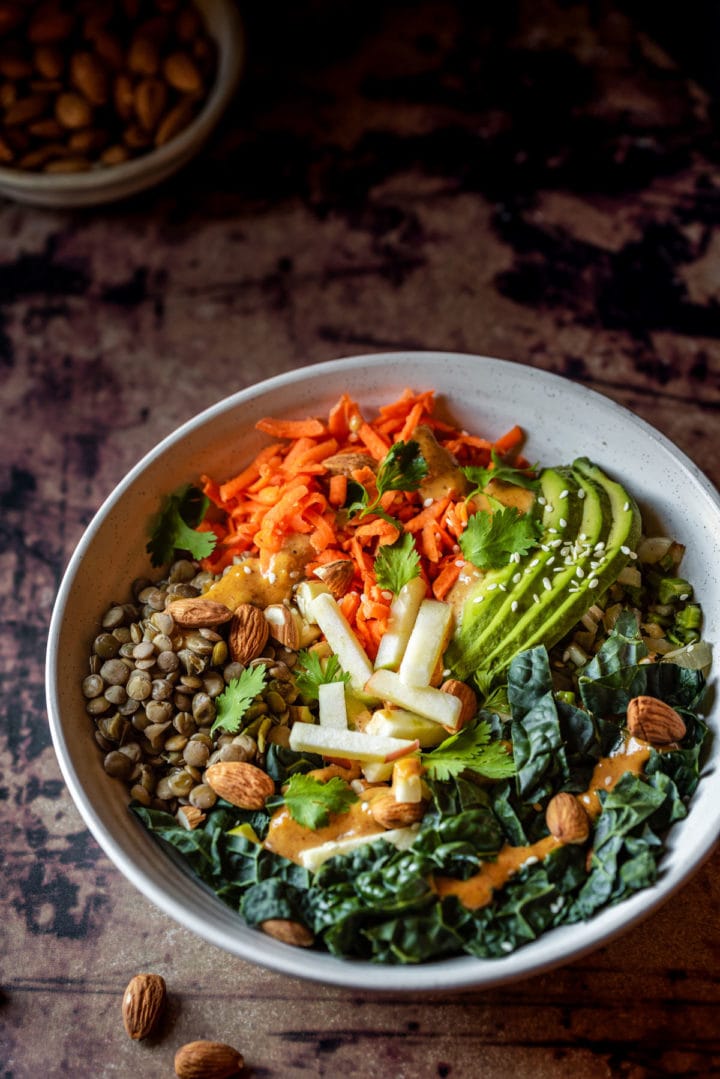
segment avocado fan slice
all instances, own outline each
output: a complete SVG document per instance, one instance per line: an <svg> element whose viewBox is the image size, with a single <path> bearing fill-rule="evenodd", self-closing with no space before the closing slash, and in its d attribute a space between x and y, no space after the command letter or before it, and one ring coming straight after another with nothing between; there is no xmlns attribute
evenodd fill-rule
<svg viewBox="0 0 720 1079"><path fill-rule="evenodd" d="M509 623L520 616L519 612L532 602L532 596L546 572L547 563L552 561L557 547L566 537L571 539L576 535L582 512L582 500L577 497L578 484L571 469L546 468L539 478L540 494L538 500L543 507L542 522L543 531L538 548L498 569L487 572L470 593L464 603L462 621L445 654L445 662L457 678L464 680L477 668L485 654L492 650L505 634Z"/></svg>
<svg viewBox="0 0 720 1079"><path fill-rule="evenodd" d="M600 599L630 560L640 535L641 523L640 513L636 503L623 487L586 458L578 458L571 467L579 485L585 492L585 509L577 541L569 548L562 546L558 549L562 559L568 562L566 570L558 573L540 602L508 631L504 640L490 653L486 653L474 675L478 686L485 692L499 681L515 654L543 643L549 649L568 633L589 607Z"/></svg>

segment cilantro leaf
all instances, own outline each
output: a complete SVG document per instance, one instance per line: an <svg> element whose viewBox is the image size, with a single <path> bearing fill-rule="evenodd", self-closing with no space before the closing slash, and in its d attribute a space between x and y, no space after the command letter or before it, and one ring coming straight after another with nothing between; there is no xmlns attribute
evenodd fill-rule
<svg viewBox="0 0 720 1079"><path fill-rule="evenodd" d="M401 588L420 573L420 559L411 533L403 533L402 538L391 545L386 544L380 547L374 562L374 567L377 583L381 588L388 589L396 594L400 592Z"/></svg>
<svg viewBox="0 0 720 1079"><path fill-rule="evenodd" d="M428 466L417 442L413 440L407 442L399 441L393 444L380 465L377 477L377 487L379 496L391 490L400 491L414 491L418 489L428 471Z"/></svg>
<svg viewBox="0 0 720 1079"><path fill-rule="evenodd" d="M225 691L216 698L216 718L210 731L211 737L217 729L222 729L228 733L237 733L240 728L242 718L252 702L262 691L265 685L266 671L264 664L259 664L254 667L248 668L237 678L231 680Z"/></svg>
<svg viewBox="0 0 720 1079"><path fill-rule="evenodd" d="M188 551L193 557L198 559L208 556L215 547L216 538L213 532L198 532L195 527L203 520L210 501L193 485L185 484L164 498L160 511L152 519L149 526L150 538L145 549L150 553L152 566L160 566L172 561L177 550Z"/></svg>
<svg viewBox="0 0 720 1079"><path fill-rule="evenodd" d="M295 773L291 778L284 794L286 804L291 816L298 824L313 830L326 826L329 822L331 813L341 813L347 811L351 805L357 801L358 797L342 778L337 776L326 782L322 782L311 776L303 773Z"/></svg>
<svg viewBox="0 0 720 1079"><path fill-rule="evenodd" d="M295 680L297 687L307 701L318 700L318 685L336 682L349 682L350 675L342 670L337 656L330 654L324 665L318 653L314 651L303 650L298 653Z"/></svg>
<svg viewBox="0 0 720 1079"><path fill-rule="evenodd" d="M515 774L515 764L504 743L499 741L492 742L490 724L484 720L468 726L451 736L430 752L422 754L422 761L430 777L437 780L445 780L458 775L466 769L474 771L488 778L499 780Z"/></svg>
<svg viewBox="0 0 720 1079"><path fill-rule="evenodd" d="M461 470L472 486L472 490L466 498L471 499L476 493L482 493L492 480L508 483L533 491L538 491L539 481L537 477L527 475L527 469L523 470L511 465L505 464L494 449L491 453L493 467L465 466ZM537 469L537 464L532 468Z"/></svg>
<svg viewBox="0 0 720 1079"><path fill-rule="evenodd" d="M499 568L507 562L511 554L526 554L537 544L540 537L541 527L537 519L530 514L521 514L516 507L505 507L494 512L481 511L470 517L466 528L459 538L459 544L465 558L479 569Z"/></svg>
<svg viewBox="0 0 720 1079"><path fill-rule="evenodd" d="M368 492L362 484L352 481L348 484L348 495L351 500L346 507L350 516L357 514L361 516L373 513L394 524L400 529L398 522L379 508L380 501L383 495L390 491L414 491L419 488L428 471L428 466L417 442L412 440L407 442L399 441L393 444L379 466L376 480L377 496L371 504Z"/></svg>

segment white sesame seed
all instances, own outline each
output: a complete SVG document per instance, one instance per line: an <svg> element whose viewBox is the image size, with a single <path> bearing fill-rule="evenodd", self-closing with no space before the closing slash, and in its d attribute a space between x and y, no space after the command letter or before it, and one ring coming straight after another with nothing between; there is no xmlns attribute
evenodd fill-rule
<svg viewBox="0 0 720 1079"><path fill-rule="evenodd" d="M243 571L246 575L250 575L253 571L251 566L246 565L244 566L243 567Z"/></svg>
<svg viewBox="0 0 720 1079"><path fill-rule="evenodd" d="M484 599L484 595L480 595L476 597L471 601L475 604L477 604L481 603Z"/></svg>
<svg viewBox="0 0 720 1079"><path fill-rule="evenodd" d="M533 600L535 604L538 604L540 601L539 597L537 593L533 593Z"/></svg>
<svg viewBox="0 0 720 1079"><path fill-rule="evenodd" d="M626 545L622 545L620 549L623 554L627 556L631 553L631 549L627 546Z"/></svg>
<svg viewBox="0 0 720 1079"><path fill-rule="evenodd" d="M538 496L537 500L539 505L545 506L546 504L546 499L541 495L539 496Z"/></svg>
<svg viewBox="0 0 720 1079"><path fill-rule="evenodd" d="M511 610L514 614L518 609L519 604L517 600L513 600L511 604Z"/></svg>
<svg viewBox="0 0 720 1079"><path fill-rule="evenodd" d="M565 489L560 493L559 498L562 499L567 499L569 495L569 489Z"/></svg>
<svg viewBox="0 0 720 1079"><path fill-rule="evenodd" d="M423 502L423 506L426 508L432 505L434 501L434 499L430 497L427 497Z"/></svg>
<svg viewBox="0 0 720 1079"><path fill-rule="evenodd" d="M584 488L580 487L577 492L577 497L580 499L584 499L586 496L586 492Z"/></svg>
<svg viewBox="0 0 720 1079"><path fill-rule="evenodd" d="M585 575L583 570L581 566L577 566L575 571L578 578L583 578Z"/></svg>
<svg viewBox="0 0 720 1079"><path fill-rule="evenodd" d="M690 598L688 593L684 593L679 596L680 601L685 601Z"/></svg>
<svg viewBox="0 0 720 1079"><path fill-rule="evenodd" d="M518 572L518 573L514 574L512 579L512 583L517 584L522 578L522 573Z"/></svg>
<svg viewBox="0 0 720 1079"><path fill-rule="evenodd" d="M595 577L588 579L587 585L589 589L596 589L599 585L599 580Z"/></svg>
<svg viewBox="0 0 720 1079"><path fill-rule="evenodd" d="M623 510L626 512L630 510L630 505L629 501L626 501L623 506Z"/></svg>
<svg viewBox="0 0 720 1079"><path fill-rule="evenodd" d="M557 529L553 527L549 527L547 531L551 534L557 534Z"/></svg>
<svg viewBox="0 0 720 1079"><path fill-rule="evenodd" d="M534 567L538 565L539 563L539 559L535 558L530 563L530 567Z"/></svg>
<svg viewBox="0 0 720 1079"><path fill-rule="evenodd" d="M487 592L495 590L498 586L497 587L497 583L494 582L487 585Z"/></svg>
<svg viewBox="0 0 720 1079"><path fill-rule="evenodd" d="M565 518L561 518L559 522L559 523L562 528L566 528L567 526L567 521Z"/></svg>
<svg viewBox="0 0 720 1079"><path fill-rule="evenodd" d="M457 568L462 568L465 564L464 560L456 560L454 564Z"/></svg>
<svg viewBox="0 0 720 1079"><path fill-rule="evenodd" d="M548 577L544 577L543 580L543 586L546 590L550 591L552 589L552 585L551 581Z"/></svg>

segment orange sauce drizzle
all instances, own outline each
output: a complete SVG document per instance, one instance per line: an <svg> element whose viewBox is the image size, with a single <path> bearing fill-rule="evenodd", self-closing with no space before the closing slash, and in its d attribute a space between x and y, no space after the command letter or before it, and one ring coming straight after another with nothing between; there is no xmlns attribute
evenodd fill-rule
<svg viewBox="0 0 720 1079"><path fill-rule="evenodd" d="M494 890L501 888L521 868L530 861L540 860L562 844L552 836L548 836L531 845L515 847L507 844L499 851L496 860L483 862L478 873L463 881L447 877L437 877L434 883L438 895L456 895L467 909L479 909L491 901ZM597 791L610 790L626 772L640 774L648 758L651 746L637 739L629 738L615 754L600 759L595 767L587 790L577 797L590 817L595 818L601 811L601 804Z"/></svg>

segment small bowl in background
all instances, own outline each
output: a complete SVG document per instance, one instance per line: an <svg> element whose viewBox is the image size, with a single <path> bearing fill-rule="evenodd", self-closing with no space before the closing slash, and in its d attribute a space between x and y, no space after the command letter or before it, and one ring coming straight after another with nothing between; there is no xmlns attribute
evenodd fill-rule
<svg viewBox="0 0 720 1079"><path fill-rule="evenodd" d="M213 85L199 113L185 128L163 145L117 165L98 165L81 172L51 174L6 166L0 167L0 195L30 205L63 208L90 206L115 201L137 193L161 182L176 172L197 154L218 123L236 90L244 64L244 36L241 18L233 0L194 0L203 16L207 32L217 45L217 69Z"/></svg>

